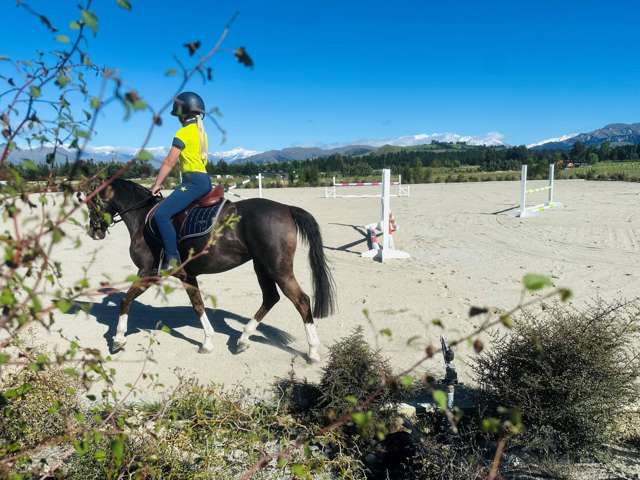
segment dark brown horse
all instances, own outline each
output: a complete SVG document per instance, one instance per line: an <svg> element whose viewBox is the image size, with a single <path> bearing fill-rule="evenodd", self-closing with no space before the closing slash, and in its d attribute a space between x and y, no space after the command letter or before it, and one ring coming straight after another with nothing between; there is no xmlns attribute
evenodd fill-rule
<svg viewBox="0 0 640 480"><path fill-rule="evenodd" d="M200 275L224 272L252 260L263 297L262 305L245 327L237 343L237 352L247 349L250 335L255 331L259 323L280 298L278 288L295 306L303 320L309 347L309 361L320 361L319 342L314 323L313 317L325 317L333 313L335 292L332 278L325 259L319 227L312 215L300 208L264 199L249 199L236 202L227 201L219 215L219 223L238 215L239 219L223 230L212 245L209 241L209 236L187 239L179 244L181 259L193 258L183 267L187 277L182 281L204 329L204 341L199 351L204 354L212 351L211 337L213 329L207 317L196 277ZM111 223L108 219L120 215L132 237L129 252L141 278L157 276L159 252L145 240L143 229L146 215L159 200L147 189L131 181L116 179L88 203L90 216L89 235L96 240L103 239ZM293 263L298 233L308 244L314 294L313 311L308 296L300 287L294 275ZM121 303L119 319L114 338L114 350L125 346L129 306L133 300L145 291L153 282L147 281L134 282Z"/></svg>

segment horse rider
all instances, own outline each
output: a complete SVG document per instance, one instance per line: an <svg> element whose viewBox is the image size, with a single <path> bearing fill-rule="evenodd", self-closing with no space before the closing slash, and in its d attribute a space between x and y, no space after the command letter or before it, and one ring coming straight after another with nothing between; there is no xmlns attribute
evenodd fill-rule
<svg viewBox="0 0 640 480"><path fill-rule="evenodd" d="M181 92L174 100L171 115L177 116L182 126L176 133L169 152L163 161L151 191L155 196L159 193L166 178L179 160L181 174L181 182L169 196L162 201L155 214L155 219L164 247L164 254L160 271L165 272L171 270L181 263L177 245L176 232L172 222L172 217L193 202L210 192L212 187L210 178L206 171L208 159L208 141L203 122L205 111L205 105L203 100L198 94L191 92Z"/></svg>

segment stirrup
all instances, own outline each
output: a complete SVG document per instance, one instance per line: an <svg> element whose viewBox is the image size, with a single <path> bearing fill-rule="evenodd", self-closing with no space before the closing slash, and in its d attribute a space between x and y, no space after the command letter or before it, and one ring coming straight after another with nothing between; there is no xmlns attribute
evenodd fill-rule
<svg viewBox="0 0 640 480"><path fill-rule="evenodd" d="M174 271L178 265L182 263L179 255L177 256L167 256L163 253L159 268L158 269L158 276ZM184 276L184 270L181 269L174 273L175 276Z"/></svg>

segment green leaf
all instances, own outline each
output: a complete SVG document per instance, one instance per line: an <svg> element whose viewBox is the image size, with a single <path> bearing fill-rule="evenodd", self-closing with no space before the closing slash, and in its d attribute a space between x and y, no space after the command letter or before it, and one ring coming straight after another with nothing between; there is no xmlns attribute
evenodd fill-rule
<svg viewBox="0 0 640 480"><path fill-rule="evenodd" d="M132 105L134 110L143 110L147 108L147 104L144 100L140 99L132 103Z"/></svg>
<svg viewBox="0 0 640 480"><path fill-rule="evenodd" d="M391 337L392 336L392 332L390 328L385 328L381 330L380 329L380 334L383 336Z"/></svg>
<svg viewBox="0 0 640 480"><path fill-rule="evenodd" d="M72 30L76 30L80 29L80 24L76 21L71 21L69 24L69 28Z"/></svg>
<svg viewBox="0 0 640 480"><path fill-rule="evenodd" d="M484 418L482 421L482 430L489 433L496 433L499 431L500 427L500 423L499 419L492 417L487 417L489 418Z"/></svg>
<svg viewBox="0 0 640 480"><path fill-rule="evenodd" d="M122 462L124 454L124 443L121 438L117 438L112 441L111 448L114 462L118 468L122 465Z"/></svg>
<svg viewBox="0 0 640 480"><path fill-rule="evenodd" d="M4 288L1 293L0 296L0 304L5 305L13 305L17 302L16 301L15 297L12 291L8 288Z"/></svg>
<svg viewBox="0 0 640 480"><path fill-rule="evenodd" d="M431 323L436 326L441 327L439 328L444 328L444 325L441 319L433 319Z"/></svg>
<svg viewBox="0 0 640 480"><path fill-rule="evenodd" d="M0 365L7 363L10 360L10 356L8 354L0 352Z"/></svg>
<svg viewBox="0 0 640 480"><path fill-rule="evenodd" d="M94 110L99 108L101 104L101 102L99 98L95 97L91 97L90 104L91 108L94 109Z"/></svg>
<svg viewBox="0 0 640 480"><path fill-rule="evenodd" d="M62 313L66 313L70 310L72 306L72 302L66 299L59 299L55 301L55 305L58 310Z"/></svg>
<svg viewBox="0 0 640 480"><path fill-rule="evenodd" d="M93 31L94 35L97 33L98 27L97 22L98 24L98 19L96 15L92 12L88 10L82 10L82 19L85 25Z"/></svg>
<svg viewBox="0 0 640 480"><path fill-rule="evenodd" d="M36 170L38 169L37 165L33 161L29 159L25 159L24 161L23 159L22 165L25 169L30 170Z"/></svg>
<svg viewBox="0 0 640 480"><path fill-rule="evenodd" d="M504 314L500 316L500 320L503 325L507 328L511 329L513 326L513 320L511 316L506 314Z"/></svg>
<svg viewBox="0 0 640 480"><path fill-rule="evenodd" d="M165 333L170 334L171 332L171 328L166 325L162 325L161 330L162 331Z"/></svg>
<svg viewBox="0 0 640 480"><path fill-rule="evenodd" d="M40 87L32 86L30 88L30 95L32 98L36 98L40 97L41 93Z"/></svg>
<svg viewBox="0 0 640 480"><path fill-rule="evenodd" d="M440 390L434 390L432 394L434 400L440 409L445 410L447 409L447 395L444 391Z"/></svg>
<svg viewBox="0 0 640 480"><path fill-rule="evenodd" d="M134 274L133 274L126 277L126 281L129 282L134 283L141 279L140 278L138 275Z"/></svg>
<svg viewBox="0 0 640 480"><path fill-rule="evenodd" d="M136 159L143 161L149 161L153 158L152 154L148 151L144 149L142 149L136 154Z"/></svg>
<svg viewBox="0 0 640 480"><path fill-rule="evenodd" d="M563 303L569 300L573 295L571 289L562 288L559 291L560 299Z"/></svg>
<svg viewBox="0 0 640 480"><path fill-rule="evenodd" d="M400 378L400 383L406 388L410 388L413 386L414 382L414 378L408 375L405 375Z"/></svg>
<svg viewBox="0 0 640 480"><path fill-rule="evenodd" d="M56 41L66 44L70 42L70 38L66 35L60 34L55 37Z"/></svg>
<svg viewBox="0 0 640 480"><path fill-rule="evenodd" d="M94 455L95 460L99 462L104 462L106 458L106 453L104 450L100 449L96 451Z"/></svg>
<svg viewBox="0 0 640 480"><path fill-rule="evenodd" d="M89 138L89 132L86 131L81 129L75 128L73 131L73 135L74 135L79 138Z"/></svg>
<svg viewBox="0 0 640 480"><path fill-rule="evenodd" d="M118 5L119 6L124 9L130 11L131 11L132 7L131 2L130 4L129 0L116 0Z"/></svg>
<svg viewBox="0 0 640 480"><path fill-rule="evenodd" d="M165 75L169 77L171 76L175 76L177 74L177 70L174 68L170 68L166 70Z"/></svg>
<svg viewBox="0 0 640 480"><path fill-rule="evenodd" d="M55 83L61 88L65 87L69 82L70 80L70 78L63 74L60 74L56 79Z"/></svg>
<svg viewBox="0 0 640 480"><path fill-rule="evenodd" d="M522 283L526 290L532 291L536 291L553 285L551 279L546 276L538 274L526 274L523 278Z"/></svg>
<svg viewBox="0 0 640 480"><path fill-rule="evenodd" d="M308 478L310 474L308 469L305 465L296 463L297 464L292 464L290 467L291 472L294 476L296 478Z"/></svg>
<svg viewBox="0 0 640 480"><path fill-rule="evenodd" d="M9 57L4 55L0 55L0 61L7 61L11 58Z"/></svg>
<svg viewBox="0 0 640 480"><path fill-rule="evenodd" d="M64 232L59 228L54 228L52 231L52 243L54 244L59 243L62 239L64 235Z"/></svg>
<svg viewBox="0 0 640 480"><path fill-rule="evenodd" d="M356 405L358 402L358 398L353 395L347 395L345 398L346 401L353 405Z"/></svg>
<svg viewBox="0 0 640 480"><path fill-rule="evenodd" d="M352 419L355 424L360 428L362 428L366 426L370 421L372 417L372 412L370 411L366 411L368 412L356 412L352 413Z"/></svg>

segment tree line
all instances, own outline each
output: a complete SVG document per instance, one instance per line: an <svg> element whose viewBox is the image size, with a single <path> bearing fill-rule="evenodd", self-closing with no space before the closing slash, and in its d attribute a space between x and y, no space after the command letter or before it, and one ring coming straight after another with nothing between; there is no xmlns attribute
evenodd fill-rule
<svg viewBox="0 0 640 480"><path fill-rule="evenodd" d="M525 146L505 147L464 145L460 148L446 148L447 144L437 144L438 149L401 149L394 151L383 151L354 156L338 154L307 160L297 160L286 162L256 163L252 162L228 163L223 160L209 163L207 169L210 174L241 176L253 176L259 173L266 175L280 175L291 184L295 182L314 186L334 175L340 177L368 177L383 168L390 168L401 175L406 183L430 182L434 168L449 168L474 167L483 172L518 171L522 164L528 164L529 172L532 177L544 177L551 162L561 169L571 164L582 165L591 165L601 162L620 162L640 160L640 145L611 146L608 141L598 146L587 146L577 141L570 150L532 150ZM101 163L90 160L82 160L76 165L66 162L60 165L26 163L13 165L26 180L46 179L53 175L63 177L80 174L90 177L102 169L110 176L123 165L117 162ZM148 161L139 160L134 163L125 175L129 178L145 178L157 174L157 168Z"/></svg>

